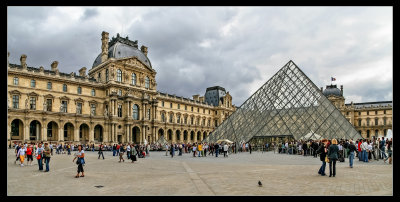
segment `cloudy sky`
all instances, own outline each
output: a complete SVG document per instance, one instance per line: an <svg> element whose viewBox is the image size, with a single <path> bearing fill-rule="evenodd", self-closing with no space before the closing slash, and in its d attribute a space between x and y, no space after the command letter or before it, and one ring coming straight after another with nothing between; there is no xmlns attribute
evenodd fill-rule
<svg viewBox="0 0 400 202"><path fill-rule="evenodd" d="M66 73L77 72L82 67L91 68L94 61L101 50L101 31L110 32L110 38L118 33L123 37L128 36L132 40L138 40L139 48L142 44L148 47L148 56L157 74L156 78L158 91L189 97L195 94L204 95L207 87L219 85L225 88L233 97L233 103L239 106L290 60L294 61L318 87L329 85L331 76L337 78L333 84L344 85L344 95L347 103L353 102L392 101L393 65L393 7L197 7L26 7L8 7L7 42L7 50L10 54L9 62L19 64L20 55L26 53L28 66L49 68L52 61L59 60L59 70Z"/></svg>

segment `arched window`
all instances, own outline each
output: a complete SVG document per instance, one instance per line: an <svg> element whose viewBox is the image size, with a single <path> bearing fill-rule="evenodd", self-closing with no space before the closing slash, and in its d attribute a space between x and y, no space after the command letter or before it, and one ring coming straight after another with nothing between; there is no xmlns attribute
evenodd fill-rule
<svg viewBox="0 0 400 202"><path fill-rule="evenodd" d="M148 82L150 82L148 77L146 75L145 82L145 88L148 89L149 89L149 87L150 83Z"/></svg>
<svg viewBox="0 0 400 202"><path fill-rule="evenodd" d="M117 80L118 82L122 82L122 71L119 69L117 69Z"/></svg>
<svg viewBox="0 0 400 202"><path fill-rule="evenodd" d="M162 122L165 122L165 113L161 113L161 118Z"/></svg>
<svg viewBox="0 0 400 202"><path fill-rule="evenodd" d="M132 85L136 85L136 74L134 73L132 73Z"/></svg>
<svg viewBox="0 0 400 202"><path fill-rule="evenodd" d="M106 82L109 80L109 72L107 68L105 72Z"/></svg>
<svg viewBox="0 0 400 202"><path fill-rule="evenodd" d="M133 119L135 120L139 120L139 109L138 105L134 104L133 107L132 111L133 110L132 116L133 114Z"/></svg>

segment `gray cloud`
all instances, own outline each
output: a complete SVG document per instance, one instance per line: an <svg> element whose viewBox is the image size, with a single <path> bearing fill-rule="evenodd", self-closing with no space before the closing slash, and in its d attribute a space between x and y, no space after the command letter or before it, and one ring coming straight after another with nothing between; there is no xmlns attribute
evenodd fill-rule
<svg viewBox="0 0 400 202"><path fill-rule="evenodd" d="M345 96L362 102L388 100L392 100L392 49L393 45L392 26L392 9L383 7L332 7L250 7L246 8L236 7L203 7L199 8L189 7L135 7L121 8L111 7L83 8L29 7L8 7L8 47L11 63L19 63L19 56L24 53L28 55L27 62L29 66L50 68L51 61L58 60L61 71L68 73L77 72L79 68L85 66L90 68L100 51L101 44L100 40L102 31L108 31L114 37L118 31L123 36L129 35L130 40L138 40L140 45L149 46L149 57L157 73L158 90L179 96L190 97L195 94L204 94L207 87L218 85L222 86L233 95L233 104L240 105L244 101L291 59L303 70L318 87L330 84L330 76L337 77L337 85L344 85ZM373 79L374 74L380 75ZM346 98L346 102L353 101Z"/></svg>

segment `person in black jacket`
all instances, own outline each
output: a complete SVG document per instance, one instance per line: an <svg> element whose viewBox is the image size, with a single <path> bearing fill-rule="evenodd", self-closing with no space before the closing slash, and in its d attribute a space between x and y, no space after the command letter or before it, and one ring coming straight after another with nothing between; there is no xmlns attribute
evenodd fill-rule
<svg viewBox="0 0 400 202"><path fill-rule="evenodd" d="M355 145L354 145L352 140L350 140L350 144L348 145L349 155L349 164L350 168L353 168L353 162L354 156L354 152L358 150L357 149Z"/></svg>
<svg viewBox="0 0 400 202"><path fill-rule="evenodd" d="M216 157L218 157L219 149L219 144L217 143L215 143L215 147L214 145Z"/></svg>
<svg viewBox="0 0 400 202"><path fill-rule="evenodd" d="M325 159L327 152L326 144L327 140L325 139L323 139L321 144L317 150L316 153L320 154L320 159L322 162L322 164L318 172L321 176L326 176L325 172L326 164Z"/></svg>
<svg viewBox="0 0 400 202"><path fill-rule="evenodd" d="M332 144L329 146L328 151L328 155L329 163L330 173L329 177L332 177L332 173L334 178L335 177L336 171L336 162L338 158L338 153L339 149L337 145L337 141L336 139L332 139ZM332 169L332 165L333 163L333 167Z"/></svg>

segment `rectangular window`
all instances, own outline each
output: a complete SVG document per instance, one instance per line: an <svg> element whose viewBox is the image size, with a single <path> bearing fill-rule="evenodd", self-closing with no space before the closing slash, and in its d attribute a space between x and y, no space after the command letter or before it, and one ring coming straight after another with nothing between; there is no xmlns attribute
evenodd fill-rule
<svg viewBox="0 0 400 202"><path fill-rule="evenodd" d="M53 83L49 82L47 84L47 89L50 90L52 89L52 84Z"/></svg>
<svg viewBox="0 0 400 202"><path fill-rule="evenodd" d="M184 117L184 124L187 124L187 117Z"/></svg>
<svg viewBox="0 0 400 202"><path fill-rule="evenodd" d="M349 112L346 112L346 115L349 115Z"/></svg>
<svg viewBox="0 0 400 202"><path fill-rule="evenodd" d="M67 85L65 84L63 84L63 92L67 92Z"/></svg>
<svg viewBox="0 0 400 202"><path fill-rule="evenodd" d="M361 112L359 112L359 117L361 114Z"/></svg>
<svg viewBox="0 0 400 202"><path fill-rule="evenodd" d="M177 108L180 109L180 105L179 103Z"/></svg>
<svg viewBox="0 0 400 202"><path fill-rule="evenodd" d="M171 104L170 102L170 108L174 107L173 106L172 102Z"/></svg>
<svg viewBox="0 0 400 202"><path fill-rule="evenodd" d="M82 103L77 103L77 108L76 113L78 114L82 114Z"/></svg>
<svg viewBox="0 0 400 202"><path fill-rule="evenodd" d="M195 118L191 117L191 125L193 125L194 119Z"/></svg>
<svg viewBox="0 0 400 202"><path fill-rule="evenodd" d="M77 93L80 94L82 93L82 91L81 87L78 87L77 89Z"/></svg>
<svg viewBox="0 0 400 202"><path fill-rule="evenodd" d="M61 108L61 112L67 113L67 101L62 101Z"/></svg>
<svg viewBox="0 0 400 202"><path fill-rule="evenodd" d="M179 125L180 121L180 115L177 115L177 122Z"/></svg>
<svg viewBox="0 0 400 202"><path fill-rule="evenodd" d="M369 115L369 111L367 111L367 115Z"/></svg>
<svg viewBox="0 0 400 202"><path fill-rule="evenodd" d="M219 126L218 125L218 123L216 119L215 121L215 127Z"/></svg>
<svg viewBox="0 0 400 202"><path fill-rule="evenodd" d="M31 87L33 87L33 89L36 85L36 81L32 79L31 82Z"/></svg>
<svg viewBox="0 0 400 202"><path fill-rule="evenodd" d="M386 114L386 110L384 110L384 114Z"/></svg>
<svg viewBox="0 0 400 202"><path fill-rule="evenodd" d="M13 107L14 109L18 109L19 107L19 95L13 95Z"/></svg>
<svg viewBox="0 0 400 202"><path fill-rule="evenodd" d="M122 117L122 105L118 105L118 117Z"/></svg>
<svg viewBox="0 0 400 202"><path fill-rule="evenodd" d="M187 110L187 106L185 104L185 110Z"/></svg>
<svg viewBox="0 0 400 202"><path fill-rule="evenodd" d="M30 97L30 110L36 110L36 97Z"/></svg>
<svg viewBox="0 0 400 202"><path fill-rule="evenodd" d="M205 113L205 109L203 109L203 113Z"/></svg>
<svg viewBox="0 0 400 202"><path fill-rule="evenodd" d="M199 112L199 108L197 108L198 110L197 111Z"/></svg>
<svg viewBox="0 0 400 202"><path fill-rule="evenodd" d="M378 111L375 111L375 115L378 115Z"/></svg>
<svg viewBox="0 0 400 202"><path fill-rule="evenodd" d="M13 85L18 85L19 83L19 78L18 77L14 77L13 83L15 84Z"/></svg>
<svg viewBox="0 0 400 202"><path fill-rule="evenodd" d="M47 130L47 137L52 137L52 125L54 124L49 124Z"/></svg>
<svg viewBox="0 0 400 202"><path fill-rule="evenodd" d="M91 113L94 117L96 114L96 105L95 104L91 104Z"/></svg>
<svg viewBox="0 0 400 202"><path fill-rule="evenodd" d="M163 108L164 106L164 101L161 102L162 106Z"/></svg>
<svg viewBox="0 0 400 202"><path fill-rule="evenodd" d="M122 96L122 90L119 89L118 91L118 95L121 96Z"/></svg>
<svg viewBox="0 0 400 202"><path fill-rule="evenodd" d="M375 125L378 125L378 119L375 119Z"/></svg>
<svg viewBox="0 0 400 202"><path fill-rule="evenodd" d="M95 96L95 90L93 88L91 91L91 95L94 96Z"/></svg>
<svg viewBox="0 0 400 202"><path fill-rule="evenodd" d="M173 115L171 113L169 117L169 122L172 123L173 121L172 122L173 118Z"/></svg>
<svg viewBox="0 0 400 202"><path fill-rule="evenodd" d="M382 120L384 121L384 125L386 125L386 117Z"/></svg>
<svg viewBox="0 0 400 202"><path fill-rule="evenodd" d="M191 111L193 112L193 107L191 107Z"/></svg>
<svg viewBox="0 0 400 202"><path fill-rule="evenodd" d="M52 111L52 99L48 99L46 100L47 108L46 110L48 111Z"/></svg>

